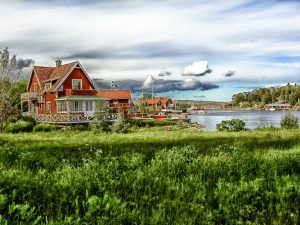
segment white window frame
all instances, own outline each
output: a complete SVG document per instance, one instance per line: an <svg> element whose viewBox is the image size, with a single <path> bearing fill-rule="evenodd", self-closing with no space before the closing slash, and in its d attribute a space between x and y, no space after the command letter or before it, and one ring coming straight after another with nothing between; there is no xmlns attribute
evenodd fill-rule
<svg viewBox="0 0 300 225"><path fill-rule="evenodd" d="M67 101L56 101L56 110L58 113L62 113L67 112Z"/></svg>
<svg viewBox="0 0 300 225"><path fill-rule="evenodd" d="M72 89L75 90L82 90L82 79L72 79ZM80 89L74 88L74 82L76 81L80 81Z"/></svg>
<svg viewBox="0 0 300 225"><path fill-rule="evenodd" d="M83 112L83 101L79 100L74 100L76 101L70 101L70 111L73 112Z"/></svg>
<svg viewBox="0 0 300 225"><path fill-rule="evenodd" d="M89 100L85 101L85 110L86 112L90 112L93 111L93 101L92 100Z"/></svg>
<svg viewBox="0 0 300 225"><path fill-rule="evenodd" d="M51 101L46 101L46 113L51 113Z"/></svg>
<svg viewBox="0 0 300 225"><path fill-rule="evenodd" d="M49 82L45 83L45 88L47 92L51 87L51 84L52 83ZM50 85L49 86L49 87L46 86Z"/></svg>
<svg viewBox="0 0 300 225"><path fill-rule="evenodd" d="M36 93L38 91L38 87L37 83L34 83L34 92Z"/></svg>

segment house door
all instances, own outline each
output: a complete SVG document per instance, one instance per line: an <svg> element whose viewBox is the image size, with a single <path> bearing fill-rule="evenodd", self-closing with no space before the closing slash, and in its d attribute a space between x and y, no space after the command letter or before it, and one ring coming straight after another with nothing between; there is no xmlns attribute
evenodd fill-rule
<svg viewBox="0 0 300 225"><path fill-rule="evenodd" d="M86 117L92 117L94 112L94 105L93 101L85 101L84 114Z"/></svg>

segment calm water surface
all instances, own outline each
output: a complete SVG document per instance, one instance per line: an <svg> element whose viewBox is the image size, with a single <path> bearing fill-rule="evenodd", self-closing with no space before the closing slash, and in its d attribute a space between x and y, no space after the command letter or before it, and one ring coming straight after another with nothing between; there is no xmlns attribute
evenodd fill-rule
<svg viewBox="0 0 300 225"><path fill-rule="evenodd" d="M280 121L285 115L287 111L277 111L273 112L267 111L207 111L205 115L191 115L187 117L191 119L191 122L201 123L207 127L202 130L211 131L216 131L216 124L217 124L224 120L237 119L242 119L246 124L246 128L253 129L258 127L269 126L273 125L274 126L280 126ZM300 111L294 111L292 112L296 117L300 118Z"/></svg>

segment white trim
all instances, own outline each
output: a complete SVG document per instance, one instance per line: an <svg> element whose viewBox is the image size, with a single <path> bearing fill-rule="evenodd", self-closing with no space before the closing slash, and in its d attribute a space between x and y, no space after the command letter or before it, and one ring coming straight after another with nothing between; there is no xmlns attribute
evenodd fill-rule
<svg viewBox="0 0 300 225"><path fill-rule="evenodd" d="M52 106L51 101L46 101L45 108L46 113L51 113L51 108ZM48 103L50 106L50 111L47 110L48 106L47 108Z"/></svg>
<svg viewBox="0 0 300 225"><path fill-rule="evenodd" d="M38 83L34 83L33 86L34 91L32 92L38 92Z"/></svg>
<svg viewBox="0 0 300 225"><path fill-rule="evenodd" d="M30 84L33 74L35 74L40 87L41 87L41 85L40 81L38 77L35 69L34 66L33 66L31 70L31 74L27 85L27 90L29 90Z"/></svg>
<svg viewBox="0 0 300 225"><path fill-rule="evenodd" d="M78 64L86 76L90 82L90 83L93 87L96 91L97 90L95 85L93 81L89 76L83 67L80 63L81 62L77 61Z"/></svg>
<svg viewBox="0 0 300 225"><path fill-rule="evenodd" d="M83 67L80 63L79 61L76 61L74 65L65 76L59 83L52 92L58 91L57 90L64 82L69 76L74 69L79 67L83 72L88 79L90 83L93 87L96 91L97 90L95 85L93 81L89 76Z"/></svg>
<svg viewBox="0 0 300 225"><path fill-rule="evenodd" d="M77 63L74 63L73 67L71 67L67 74L65 76L54 89L54 90L51 91L53 92L57 91L57 90L64 82L69 76L73 70L74 70L77 65L78 61L75 62Z"/></svg>
<svg viewBox="0 0 300 225"><path fill-rule="evenodd" d="M72 79L72 90L82 90L82 79ZM73 81L74 82L75 81L80 81L80 89L74 89Z"/></svg>

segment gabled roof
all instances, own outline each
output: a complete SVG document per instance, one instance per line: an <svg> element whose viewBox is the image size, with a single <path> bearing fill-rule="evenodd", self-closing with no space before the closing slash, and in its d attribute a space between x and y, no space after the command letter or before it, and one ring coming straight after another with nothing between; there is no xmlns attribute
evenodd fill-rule
<svg viewBox="0 0 300 225"><path fill-rule="evenodd" d="M147 99L147 104L151 104L149 105L155 104L159 104L157 103L161 102L160 98L157 98L153 99Z"/></svg>
<svg viewBox="0 0 300 225"><path fill-rule="evenodd" d="M53 67L35 66L34 65L33 70L37 77L39 83L42 89L44 89L45 83L49 81L53 82L51 88L47 91L56 91L75 68L79 67L87 77L91 83L94 88L95 88L95 86L93 82L88 75L84 69L78 61L74 62L72 62L67 64L61 65L58 67ZM28 86L31 80L31 77L28 84ZM31 75L32 77L33 73Z"/></svg>
<svg viewBox="0 0 300 225"><path fill-rule="evenodd" d="M129 90L99 90L97 95L103 98L110 99L131 99L131 91Z"/></svg>
<svg viewBox="0 0 300 225"><path fill-rule="evenodd" d="M160 100L162 103L166 103L170 100L172 100L170 98L166 97L162 98L160 98Z"/></svg>

